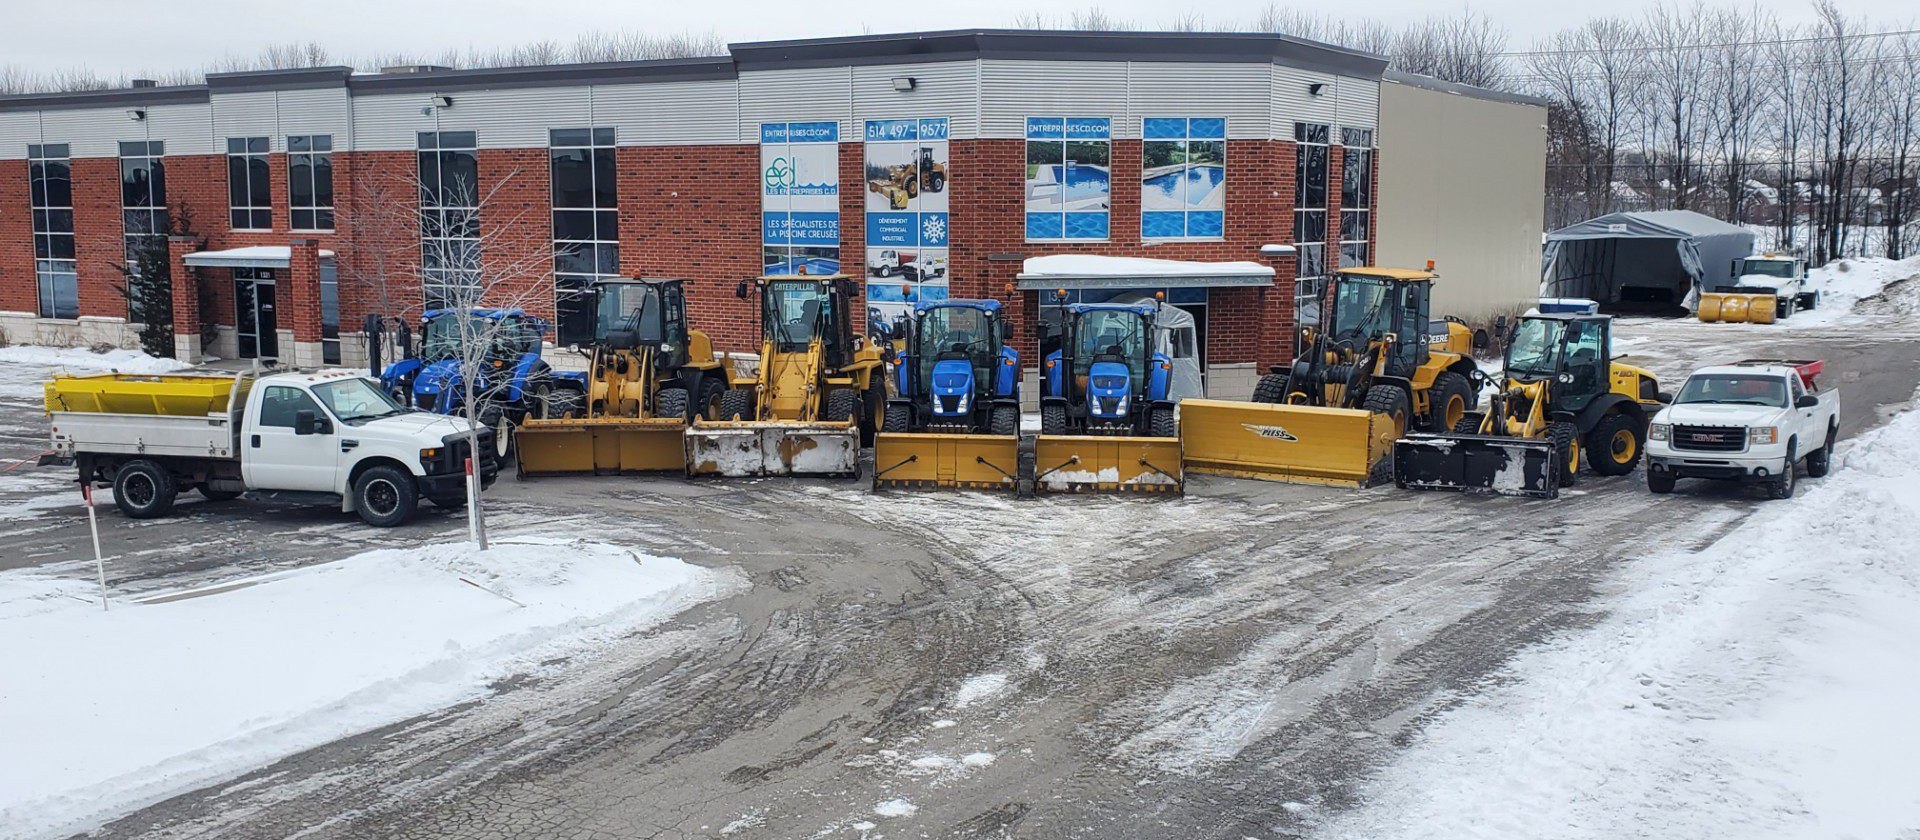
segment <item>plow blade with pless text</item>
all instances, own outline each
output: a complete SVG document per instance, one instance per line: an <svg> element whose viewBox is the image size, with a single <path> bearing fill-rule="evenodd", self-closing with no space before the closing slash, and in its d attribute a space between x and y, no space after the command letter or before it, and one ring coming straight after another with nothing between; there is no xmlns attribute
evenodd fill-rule
<svg viewBox="0 0 1920 840"><path fill-rule="evenodd" d="M1462 434L1439 435L1413 434L1400 439L1395 446L1394 466L1395 484L1406 489L1446 490L1541 498L1557 498L1562 458L1548 439Z"/></svg>
<svg viewBox="0 0 1920 840"><path fill-rule="evenodd" d="M1180 429L1187 470L1200 473L1291 482L1363 487L1386 480L1395 432L1391 417L1356 409L1188 398L1180 404Z"/></svg>
<svg viewBox="0 0 1920 840"><path fill-rule="evenodd" d="M1108 492L1181 493L1184 487L1180 438L1089 435L1042 435L1036 437L1034 489L1039 492Z"/></svg>
<svg viewBox="0 0 1920 840"><path fill-rule="evenodd" d="M697 421L685 431L684 465L689 476L721 476L734 477L795 475L799 476L856 477L859 467L860 432L856 422L752 421Z"/></svg>
<svg viewBox="0 0 1920 840"><path fill-rule="evenodd" d="M683 470L685 464L682 437L686 424L678 418L601 417L586 419L526 420L516 431L518 470L521 477L567 475L606 475Z"/></svg>
<svg viewBox="0 0 1920 840"><path fill-rule="evenodd" d="M950 488L988 490L1015 490L1018 483L1019 437L1010 435L922 432L918 433L880 433L874 440L874 488Z"/></svg>

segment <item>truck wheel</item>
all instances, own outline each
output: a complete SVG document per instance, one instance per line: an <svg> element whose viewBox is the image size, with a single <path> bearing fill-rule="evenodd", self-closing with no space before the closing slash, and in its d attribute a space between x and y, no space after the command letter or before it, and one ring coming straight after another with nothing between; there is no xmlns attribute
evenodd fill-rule
<svg viewBox="0 0 1920 840"><path fill-rule="evenodd" d="M1270 373L1260 377L1253 391L1252 401L1257 403L1278 404L1285 401L1289 382L1288 374Z"/></svg>
<svg viewBox="0 0 1920 840"><path fill-rule="evenodd" d="M989 433L998 436L1014 436L1019 433L1020 419L1021 415L1018 407L1013 405L996 405L990 410L989 421Z"/></svg>
<svg viewBox="0 0 1920 840"><path fill-rule="evenodd" d="M200 495L210 502L223 502L235 499L242 495L241 491L225 490L213 490L204 485L200 485L196 488Z"/></svg>
<svg viewBox="0 0 1920 840"><path fill-rule="evenodd" d="M1779 312L1779 319L1786 320L1796 313L1797 305L1795 298L1786 298L1777 301L1777 308Z"/></svg>
<svg viewBox="0 0 1920 840"><path fill-rule="evenodd" d="M1149 409L1148 424L1149 436L1159 438L1174 438L1178 437L1177 417L1174 409L1170 407Z"/></svg>
<svg viewBox="0 0 1920 840"><path fill-rule="evenodd" d="M662 419L688 418L689 394L687 390L682 388L663 388L658 391L655 396L653 417Z"/></svg>
<svg viewBox="0 0 1920 840"><path fill-rule="evenodd" d="M1647 474L1647 483L1649 491L1655 494L1662 495L1671 493L1675 488L1677 480L1672 473L1663 471L1649 470Z"/></svg>
<svg viewBox="0 0 1920 840"><path fill-rule="evenodd" d="M1616 412L1604 416L1588 434L1584 443L1588 454L1588 459L1596 473L1607 476L1627 475L1636 467L1644 448L1639 423L1626 414Z"/></svg>
<svg viewBox="0 0 1920 840"><path fill-rule="evenodd" d="M719 402L719 420L726 421L752 420L755 415L752 392L741 389L730 389L721 395Z"/></svg>
<svg viewBox="0 0 1920 840"><path fill-rule="evenodd" d="M1797 457L1794 444L1790 443L1787 452L1782 472L1765 486L1768 498L1777 500L1791 498L1794 493L1796 483L1797 463Z"/></svg>
<svg viewBox="0 0 1920 840"><path fill-rule="evenodd" d="M1823 445L1814 452L1808 454L1806 458L1806 465L1809 476L1817 478L1824 477L1830 472L1831 462L1831 454L1837 438L1837 428L1830 424Z"/></svg>
<svg viewBox="0 0 1920 840"><path fill-rule="evenodd" d="M726 383L716 375L704 377L700 383L696 401L692 408L696 412L695 417L707 419L714 419L718 412L721 399L728 389Z"/></svg>
<svg viewBox="0 0 1920 840"><path fill-rule="evenodd" d="M861 415L859 422L861 433L861 443L863 447L871 447L884 417L886 402L886 377L882 367L876 367L871 371L867 388L862 393Z"/></svg>
<svg viewBox="0 0 1920 840"><path fill-rule="evenodd" d="M1561 486L1573 486L1577 484L1580 464L1580 445L1576 427L1571 422L1555 422L1549 424L1546 436L1556 452L1560 454L1563 467L1559 481Z"/></svg>
<svg viewBox="0 0 1920 840"><path fill-rule="evenodd" d="M883 431L887 433L905 433L911 431L912 421L912 412L909 406L897 404L890 404L884 409Z"/></svg>
<svg viewBox="0 0 1920 840"><path fill-rule="evenodd" d="M355 509L365 524L376 527L393 527L403 524L413 517L418 508L418 490L414 477L401 468L390 465L376 465L363 472L353 486Z"/></svg>
<svg viewBox="0 0 1920 840"><path fill-rule="evenodd" d="M1367 389L1362 406L1368 412L1388 415L1394 423L1396 438L1408 432L1411 413L1407 392L1394 385L1380 385Z"/></svg>
<svg viewBox="0 0 1920 840"><path fill-rule="evenodd" d="M1429 391L1430 408L1426 423L1428 429L1439 431L1450 431L1466 413L1475 407L1477 396L1466 377L1451 370L1438 373Z"/></svg>
<svg viewBox="0 0 1920 840"><path fill-rule="evenodd" d="M1041 406L1042 434L1049 435L1059 435L1067 433L1068 419L1066 406L1058 404L1050 404Z"/></svg>
<svg viewBox="0 0 1920 840"><path fill-rule="evenodd" d="M859 393L851 388L837 388L828 392L822 408L822 420L831 423L843 423L856 418L859 407Z"/></svg>
<svg viewBox="0 0 1920 840"><path fill-rule="evenodd" d="M174 478L155 461L140 459L125 463L115 474L113 485L116 505L127 517L135 519L149 519L163 516L170 512L177 498L178 488Z"/></svg>

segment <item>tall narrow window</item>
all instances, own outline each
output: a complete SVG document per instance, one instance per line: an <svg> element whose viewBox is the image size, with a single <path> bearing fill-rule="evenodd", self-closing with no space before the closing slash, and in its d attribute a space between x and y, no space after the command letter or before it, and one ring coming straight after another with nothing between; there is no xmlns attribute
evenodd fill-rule
<svg viewBox="0 0 1920 840"><path fill-rule="evenodd" d="M330 135L288 136L288 166L290 226L295 231L330 231L334 229L334 202Z"/></svg>
<svg viewBox="0 0 1920 840"><path fill-rule="evenodd" d="M122 184L125 266L137 272L142 252L150 248L165 248L169 226L163 158L165 145L159 141L145 142L123 142L119 144ZM129 301L129 322L146 324L146 313L139 311L137 299Z"/></svg>
<svg viewBox="0 0 1920 840"><path fill-rule="evenodd" d="M33 227L39 318L75 319L79 315L69 148L67 144L28 145L31 214Z"/></svg>
<svg viewBox="0 0 1920 840"><path fill-rule="evenodd" d="M1326 246L1328 239L1327 214L1329 194L1329 151L1330 127L1324 124L1295 123L1296 159L1294 211L1294 239L1297 255L1296 311L1298 323L1304 326L1317 325L1319 321L1319 303L1327 273Z"/></svg>
<svg viewBox="0 0 1920 840"><path fill-rule="evenodd" d="M1144 239L1219 238L1224 235L1225 151L1225 120L1221 118L1150 117L1143 120L1143 164L1140 178L1142 195L1141 234Z"/></svg>
<svg viewBox="0 0 1920 840"><path fill-rule="evenodd" d="M476 133L469 131L422 132L418 134L420 187L423 294L427 309L477 305L481 279L480 262L480 217Z"/></svg>
<svg viewBox="0 0 1920 840"><path fill-rule="evenodd" d="M271 197L268 156L270 141L267 137L227 138L227 156L229 187L230 225L233 230L268 230L272 229L271 208Z"/></svg>
<svg viewBox="0 0 1920 840"><path fill-rule="evenodd" d="M1373 131L1368 129L1342 128L1343 164L1340 240L1341 244L1340 265L1344 267L1369 265L1370 257L1370 217L1372 190Z"/></svg>
<svg viewBox="0 0 1920 840"><path fill-rule="evenodd" d="M594 280L618 274L617 178L614 129L610 128L553 129L550 133L554 267L556 290L556 341L562 345L591 343L595 339L593 303L589 293Z"/></svg>

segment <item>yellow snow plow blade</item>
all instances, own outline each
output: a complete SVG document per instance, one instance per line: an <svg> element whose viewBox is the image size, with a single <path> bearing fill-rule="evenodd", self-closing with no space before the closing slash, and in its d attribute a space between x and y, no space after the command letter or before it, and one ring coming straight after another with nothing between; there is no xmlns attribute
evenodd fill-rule
<svg viewBox="0 0 1920 840"><path fill-rule="evenodd" d="M893 433L876 435L874 443L874 488L898 487L909 488L951 488L989 490L1015 490L1017 482L1019 440L1018 436L946 433Z"/></svg>
<svg viewBox="0 0 1920 840"><path fill-rule="evenodd" d="M1180 403L1180 432L1187 468L1193 472L1248 478L1360 487L1390 478L1389 468L1396 432L1391 418L1362 410L1188 398Z"/></svg>
<svg viewBox="0 0 1920 840"><path fill-rule="evenodd" d="M609 475L627 473L683 470L685 462L682 439L685 423L677 418L642 419L627 417L527 420L515 432L519 474L523 477L578 474Z"/></svg>
<svg viewBox="0 0 1920 840"><path fill-rule="evenodd" d="M1703 293L1700 298L1697 314L1698 320L1705 322L1752 323L1769 324L1775 322L1777 301L1774 295L1762 293L1758 294L1730 293Z"/></svg>
<svg viewBox="0 0 1920 840"><path fill-rule="evenodd" d="M858 475L860 435L856 422L748 421L696 421L684 434L684 463L688 476L726 476L730 477L796 475L851 477Z"/></svg>
<svg viewBox="0 0 1920 840"><path fill-rule="evenodd" d="M1040 435L1036 438L1034 487L1037 492L1145 492L1182 493L1184 485L1180 438L1083 435Z"/></svg>

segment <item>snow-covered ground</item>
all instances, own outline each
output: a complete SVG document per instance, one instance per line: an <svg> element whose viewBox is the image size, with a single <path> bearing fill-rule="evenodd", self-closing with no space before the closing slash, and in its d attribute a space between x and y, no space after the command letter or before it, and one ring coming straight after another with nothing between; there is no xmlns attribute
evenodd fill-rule
<svg viewBox="0 0 1920 840"><path fill-rule="evenodd" d="M464 543L371 551L336 562L184 591L116 601L103 612L94 581L27 570L0 573L0 803L0 837L62 836L119 813L259 767L288 754L463 701L485 698L495 680L557 667L558 658L582 655L740 585L738 576L614 546L553 537L521 536L479 553Z"/></svg>
<svg viewBox="0 0 1920 840"><path fill-rule="evenodd" d="M1563 635L1517 656L1484 690L1429 724L1407 752L1360 787L1362 806L1318 826L1326 838L1554 837L1559 838L1912 838L1920 822L1920 721L1912 712L1920 685L1920 538L1907 524L1920 517L1920 415L1909 411L1854 443L1831 478L1803 485L1799 498L1770 504L1731 534L1698 553L1675 552L1630 562L1597 605L1608 616L1589 629Z"/></svg>
<svg viewBox="0 0 1920 840"><path fill-rule="evenodd" d="M126 373L153 374L173 372L190 367L176 359L151 357L135 350L112 350L106 353L95 353L86 348L64 348L19 345L0 348L0 397L37 400L42 392L42 383L54 372L91 373L114 371Z"/></svg>
<svg viewBox="0 0 1920 840"><path fill-rule="evenodd" d="M1920 257L1896 261L1880 258L1855 258L1840 260L1809 272L1810 286L1822 293L1820 307L1810 312L1801 312L1778 325L1805 328L1832 324L1855 316L1861 302L1880 294L1890 286L1920 275Z"/></svg>

